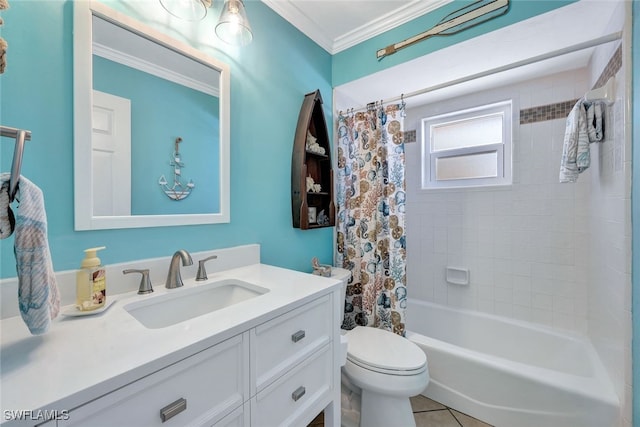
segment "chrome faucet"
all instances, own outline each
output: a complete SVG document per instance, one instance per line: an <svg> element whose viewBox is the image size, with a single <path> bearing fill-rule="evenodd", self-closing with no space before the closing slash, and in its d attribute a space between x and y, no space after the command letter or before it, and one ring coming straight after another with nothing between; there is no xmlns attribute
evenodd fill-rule
<svg viewBox="0 0 640 427"><path fill-rule="evenodd" d="M186 250L182 249L175 252L171 260L169 269L165 285L167 289L171 289L183 286L180 270L180 259L183 266L188 266L193 264L192 258Z"/></svg>
<svg viewBox="0 0 640 427"><path fill-rule="evenodd" d="M125 269L122 274L137 273L142 273L141 280L139 286L138 294L147 294L153 292L153 288L151 282L149 278L149 269Z"/></svg>
<svg viewBox="0 0 640 427"><path fill-rule="evenodd" d="M217 255L213 255L211 256L206 258L199 261L198 269L197 272L195 281L201 281L206 280L208 279L207 274L205 267L205 262L212 259L217 259Z"/></svg>

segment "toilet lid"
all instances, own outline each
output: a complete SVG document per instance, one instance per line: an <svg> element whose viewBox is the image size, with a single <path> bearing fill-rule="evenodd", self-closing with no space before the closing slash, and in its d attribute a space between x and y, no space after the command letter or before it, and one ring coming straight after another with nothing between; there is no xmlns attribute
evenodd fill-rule
<svg viewBox="0 0 640 427"><path fill-rule="evenodd" d="M348 332L348 359L359 365L382 371L423 371L426 365L426 355L419 347L409 340L394 333L373 327L363 327L359 326Z"/></svg>

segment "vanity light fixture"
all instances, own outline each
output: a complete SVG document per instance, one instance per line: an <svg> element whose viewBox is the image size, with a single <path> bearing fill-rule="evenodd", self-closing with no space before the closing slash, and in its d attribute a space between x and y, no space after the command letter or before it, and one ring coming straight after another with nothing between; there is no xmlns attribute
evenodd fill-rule
<svg viewBox="0 0 640 427"><path fill-rule="evenodd" d="M212 0L159 0L163 8L172 15L181 19L192 22L201 20L206 16L207 10L212 4Z"/></svg>
<svg viewBox="0 0 640 427"><path fill-rule="evenodd" d="M239 46L246 45L252 41L252 33L250 25L246 15L245 8L242 0L225 0L220 17L215 29L216 35L223 41L229 44Z"/></svg>

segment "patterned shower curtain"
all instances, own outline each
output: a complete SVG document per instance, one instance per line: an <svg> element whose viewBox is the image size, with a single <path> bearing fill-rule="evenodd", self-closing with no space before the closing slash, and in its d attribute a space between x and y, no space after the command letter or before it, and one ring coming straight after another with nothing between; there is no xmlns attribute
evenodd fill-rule
<svg viewBox="0 0 640 427"><path fill-rule="evenodd" d="M337 265L353 272L347 290L343 328L351 329L358 325L382 328L404 336L405 330L406 287L405 180L405 159L403 137L404 104L393 104L385 107L378 105L369 111L340 115L338 120L337 219Z"/></svg>

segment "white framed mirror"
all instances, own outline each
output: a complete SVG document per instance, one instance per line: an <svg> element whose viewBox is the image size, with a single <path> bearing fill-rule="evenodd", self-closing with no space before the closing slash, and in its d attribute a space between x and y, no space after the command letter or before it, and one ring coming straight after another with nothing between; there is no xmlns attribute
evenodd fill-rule
<svg viewBox="0 0 640 427"><path fill-rule="evenodd" d="M88 230L225 223L230 221L229 169L230 137L230 73L228 65L199 51L97 1L74 1L74 176L75 230Z"/></svg>

